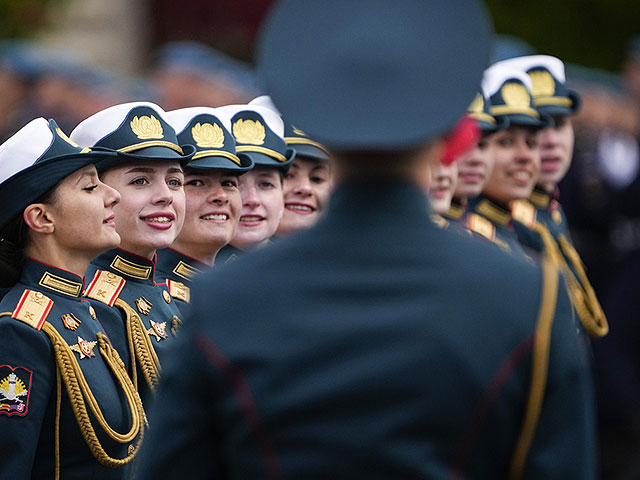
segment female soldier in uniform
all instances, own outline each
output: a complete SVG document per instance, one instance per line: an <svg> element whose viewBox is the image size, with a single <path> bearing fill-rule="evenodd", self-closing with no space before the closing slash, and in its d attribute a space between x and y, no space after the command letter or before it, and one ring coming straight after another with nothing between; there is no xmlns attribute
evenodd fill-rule
<svg viewBox="0 0 640 480"><path fill-rule="evenodd" d="M242 204L238 183L240 176L253 168L253 161L244 153L236 154L235 142L229 131L230 125L229 118L219 114L216 109L205 107L194 107L167 112L167 119L178 134L178 139L181 144L195 145L197 152L185 169L184 187L186 200L185 222L181 231L171 247L158 251L157 280L165 282L183 314L190 297L190 285L194 275L213 266L218 251L230 242L237 230Z"/></svg>
<svg viewBox="0 0 640 480"><path fill-rule="evenodd" d="M143 432L144 414L140 400L122 362L110 342L88 301L82 298L85 271L92 257L118 245L120 239L113 223L115 206L120 198L118 192L100 181L94 164L106 157L74 145L52 120L38 118L25 126L0 147L0 246L2 287L12 287L0 303L0 443L3 451L0 466L3 478L90 478L115 479L124 478L125 466L136 454Z"/></svg>
<svg viewBox="0 0 640 480"><path fill-rule="evenodd" d="M504 117L509 121L508 127L500 130L489 138L493 148L494 164L493 169L484 187L483 193L472 202L466 224L468 228L488 238L506 251L525 256L525 251L519 243L513 228L513 220L510 209L510 203L515 200L526 198L530 195L540 170L539 133L540 129L551 124L549 117L543 117L534 107L531 95L531 82L527 75L520 71L503 66L499 62L486 70L483 80L483 89L491 104L490 113L497 119Z"/></svg>
<svg viewBox="0 0 640 480"><path fill-rule="evenodd" d="M284 211L283 188L283 177L289 170L296 152L293 148L288 148L284 138L284 123L279 114L269 108L258 105L229 105L218 109L221 115L228 115L231 119L231 131L235 139L237 152L245 153L254 161L254 168L240 179L239 185L242 198L242 209L238 229L229 245L223 248L219 254L222 262L228 262L241 252L266 245L275 233L281 220Z"/></svg>
<svg viewBox="0 0 640 480"><path fill-rule="evenodd" d="M171 245L179 233L183 223L185 206L182 164L190 159L194 149L191 145L180 148L173 128L165 121L163 109L151 103L141 102L113 106L99 112L80 123L71 134L71 138L81 145L104 149L118 154L112 159L99 165L100 179L120 192L122 199L114 210L116 229L121 238L120 246L104 253L93 260L86 275L90 281L86 291L116 346L121 352L143 399L147 398L148 389L142 383L152 389L157 379L161 361L181 322L180 312L173 301L166 284L157 282L155 277L156 251ZM145 380L137 380L140 374Z"/></svg>

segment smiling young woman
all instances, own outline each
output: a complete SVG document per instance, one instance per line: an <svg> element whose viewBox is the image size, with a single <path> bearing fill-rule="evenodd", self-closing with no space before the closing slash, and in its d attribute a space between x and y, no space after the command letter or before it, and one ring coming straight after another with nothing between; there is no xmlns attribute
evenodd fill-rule
<svg viewBox="0 0 640 480"><path fill-rule="evenodd" d="M29 123L0 147L0 202L4 206L0 216L0 286L12 287L0 303L0 412L1 447L10 453L0 458L0 472L12 478L124 478L124 468L136 455L143 432L144 410L134 386L89 302L82 298L85 270L93 257L118 245L120 241L114 222L114 211L120 199L118 192L100 181L94 164L109 160L110 154L90 152L70 142L54 122L39 118Z"/></svg>
<svg viewBox="0 0 640 480"><path fill-rule="evenodd" d="M113 152L115 156L98 166L101 179L120 193L121 200L114 210L116 230L121 236L121 245L98 256L90 263L86 276L91 279L85 293L99 313L115 347L120 351L134 382L145 401L157 381L161 363L182 321L180 312L165 281L156 278L156 250L171 246L183 226L185 213L184 178L183 166L195 152L192 145L179 146L174 129L167 123L163 109L151 103L140 102L113 106L97 113L80 123L71 134L71 138L82 145Z"/></svg>

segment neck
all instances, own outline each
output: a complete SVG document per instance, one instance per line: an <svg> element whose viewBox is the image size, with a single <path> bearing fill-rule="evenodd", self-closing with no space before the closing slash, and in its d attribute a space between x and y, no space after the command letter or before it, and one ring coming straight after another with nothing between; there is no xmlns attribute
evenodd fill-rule
<svg viewBox="0 0 640 480"><path fill-rule="evenodd" d="M543 190L549 194L553 194L554 190L555 190L556 184L552 183L537 183L536 187L542 190Z"/></svg>
<svg viewBox="0 0 640 480"><path fill-rule="evenodd" d="M119 248L125 251L149 260L153 260L157 249L138 245L131 245L126 242L122 241L118 248Z"/></svg>
<svg viewBox="0 0 640 480"><path fill-rule="evenodd" d="M177 239L170 247L178 252L210 267L214 265L215 258L219 250L225 245L209 244L191 244L182 242Z"/></svg>
<svg viewBox="0 0 640 480"><path fill-rule="evenodd" d="M58 248L54 248L46 244L33 244L26 248L25 253L27 257L39 262L53 266L68 271L77 275L83 277L91 260L101 252L97 252L95 255L88 255L84 252L70 251Z"/></svg>

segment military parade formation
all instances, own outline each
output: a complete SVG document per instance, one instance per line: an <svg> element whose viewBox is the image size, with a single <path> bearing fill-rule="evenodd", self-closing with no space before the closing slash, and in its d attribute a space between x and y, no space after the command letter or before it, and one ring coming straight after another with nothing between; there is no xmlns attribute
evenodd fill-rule
<svg viewBox="0 0 640 480"><path fill-rule="evenodd" d="M1 479L152 478L301 479L596 479L599 470L591 343L608 334L609 325L570 234L557 189L574 156L572 117L581 108L580 96L568 87L563 61L548 55L521 56L489 64L492 24L480 1L281 0L261 30L257 63L268 93L245 104L166 110L148 100L114 105L93 114L65 133L53 119L35 118L0 145L0 381Z"/></svg>

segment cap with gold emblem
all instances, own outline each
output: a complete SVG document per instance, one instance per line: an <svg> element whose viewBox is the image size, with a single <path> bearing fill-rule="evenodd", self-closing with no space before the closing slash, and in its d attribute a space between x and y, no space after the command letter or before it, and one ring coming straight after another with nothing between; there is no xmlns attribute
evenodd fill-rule
<svg viewBox="0 0 640 480"><path fill-rule="evenodd" d="M490 112L495 118L505 117L511 125L519 125L537 128L545 128L553 125L552 118L538 111L535 106L532 95L532 87L531 80L527 74L506 64L506 60L494 64L485 71L482 82L482 87L484 94L491 101Z"/></svg>
<svg viewBox="0 0 640 480"><path fill-rule="evenodd" d="M304 132L292 124L285 121L285 126L284 139L287 144L296 148L296 157L305 157L320 160L329 160L329 153L326 147L311 138ZM270 96L263 95L250 100L249 105L260 105L271 109L280 115L280 113L271 100Z"/></svg>
<svg viewBox="0 0 640 480"><path fill-rule="evenodd" d="M227 105L216 109L219 117L224 121L227 117L231 125L231 131L236 142L236 151L248 154L256 165L276 167L284 172L288 171L296 153L295 149L288 147L284 139L284 122L278 113L267 107L256 105Z"/></svg>
<svg viewBox="0 0 640 480"><path fill-rule="evenodd" d="M490 112L491 104L482 92L478 92L472 103L469 106L467 110L467 116L477 121L478 128L484 132L493 132L507 127L509 124L508 118L505 116L494 117Z"/></svg>
<svg viewBox="0 0 640 480"><path fill-rule="evenodd" d="M0 217L0 228L4 226L30 204L36 201L70 174L90 164L96 164L114 157L114 153L104 152L97 152L79 146L68 138L53 120L47 120L41 117L31 121L0 146Z"/></svg>
<svg viewBox="0 0 640 480"><path fill-rule="evenodd" d="M523 71L528 74L531 80L534 104L539 111L551 116L564 116L571 115L577 112L582 104L579 94L567 87L566 82L564 63L559 58L547 55L530 55L505 60L504 64Z"/></svg>
<svg viewBox="0 0 640 480"><path fill-rule="evenodd" d="M89 117L80 123L71 133L71 139L81 145L103 150L116 152L117 156L111 160L100 164L99 170L103 171L125 163L132 160L175 160L184 164L188 162L195 152L195 147L191 145L180 145L174 130L165 118L166 113L159 106L149 102L134 102L112 106Z"/></svg>
<svg viewBox="0 0 640 480"><path fill-rule="evenodd" d="M223 116L224 121L217 116L217 109L208 107L191 107L171 111L166 113L167 120L177 133L180 144L195 145L196 151L188 165L189 168L206 170L211 169L223 170L239 174L249 171L253 166L253 161L248 154L236 151L236 142L230 131L231 127L229 119Z"/></svg>

